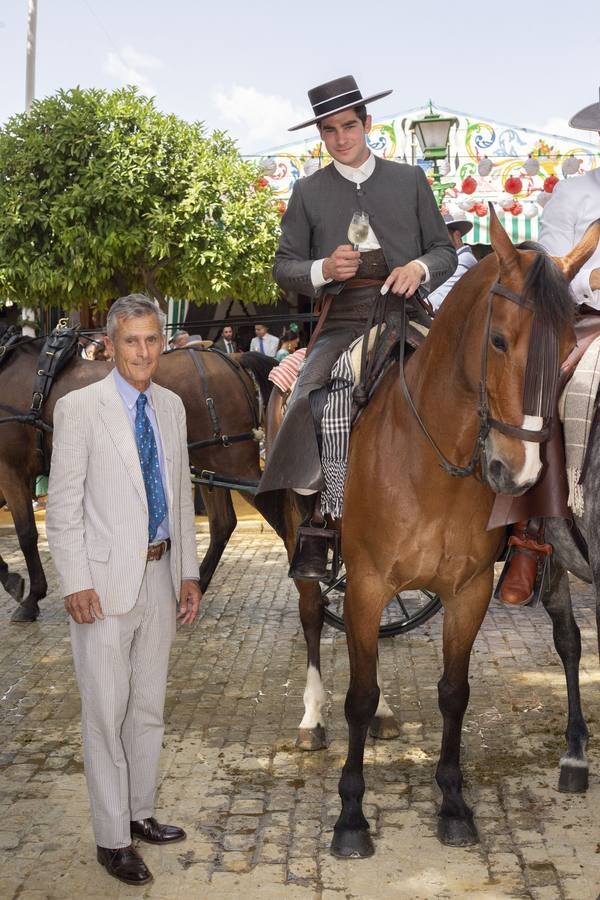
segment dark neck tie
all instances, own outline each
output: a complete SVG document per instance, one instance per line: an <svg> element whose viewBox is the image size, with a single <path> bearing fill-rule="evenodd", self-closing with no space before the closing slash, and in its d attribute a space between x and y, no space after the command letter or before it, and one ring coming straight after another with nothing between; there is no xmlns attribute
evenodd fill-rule
<svg viewBox="0 0 600 900"><path fill-rule="evenodd" d="M231 347L231 343L228 341L226 341L226 350L227 354L230 354L232 351Z"/></svg>
<svg viewBox="0 0 600 900"><path fill-rule="evenodd" d="M153 540L160 524L167 514L167 507L161 475L157 447L153 429L145 409L147 401L145 394L140 393L136 402L135 434L148 504L149 520L148 524L149 542Z"/></svg>
<svg viewBox="0 0 600 900"><path fill-rule="evenodd" d="M259 337L259 344L260 352L264 354L265 353L263 337L261 337L263 336Z"/></svg>

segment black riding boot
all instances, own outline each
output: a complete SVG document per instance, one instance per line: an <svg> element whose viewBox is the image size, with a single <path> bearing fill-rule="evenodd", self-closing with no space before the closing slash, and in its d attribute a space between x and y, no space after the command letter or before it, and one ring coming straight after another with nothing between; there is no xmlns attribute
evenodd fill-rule
<svg viewBox="0 0 600 900"><path fill-rule="evenodd" d="M309 496L295 495L295 500L301 512L304 516L302 524L298 531L295 548L288 574L290 578L308 580L326 580L328 576L327 568L329 540L325 520L320 510L320 492Z"/></svg>

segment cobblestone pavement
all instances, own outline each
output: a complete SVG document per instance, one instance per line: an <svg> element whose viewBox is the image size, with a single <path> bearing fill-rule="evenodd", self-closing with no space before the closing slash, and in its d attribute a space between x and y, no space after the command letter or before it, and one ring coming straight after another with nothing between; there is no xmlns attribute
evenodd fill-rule
<svg viewBox="0 0 600 900"><path fill-rule="evenodd" d="M144 846L144 856L156 878L147 889L127 887L108 877L96 863L83 773L79 728L79 700L73 673L67 626L46 544L41 545L51 587L40 621L28 627L8 624L14 603L0 588L0 898L202 898L353 900L357 898L513 898L595 900L600 889L600 752L598 736L598 670L593 604L590 590L578 584L576 604L584 643L582 687L592 738L589 794L572 796L557 793L558 760L563 748L565 693L562 671L552 646L550 625L542 609L514 611L492 605L473 653L470 705L464 726L464 765L468 797L475 808L482 844L466 849L442 848L436 837L437 790L432 775L441 740L436 685L440 670L442 615L409 635L381 644L382 672L388 700L402 721L402 737L390 742L367 741L365 807L376 839L376 855L369 860L339 861L329 856L328 847L338 810L337 781L344 758L346 730L343 710L348 668L344 637L326 627L323 638L323 677L329 700L327 723L331 744L325 752L302 753L293 746L302 711L305 656L293 585L287 579L283 548L272 534L248 530L234 536L205 601L197 628L180 631L172 652L158 816L187 828L187 843L166 849ZM0 535L2 554L22 572L24 567L12 532Z"/></svg>

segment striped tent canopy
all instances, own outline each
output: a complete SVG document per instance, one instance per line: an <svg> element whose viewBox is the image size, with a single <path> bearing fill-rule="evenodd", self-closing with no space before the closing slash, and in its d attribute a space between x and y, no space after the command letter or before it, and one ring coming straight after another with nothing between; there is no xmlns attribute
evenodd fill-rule
<svg viewBox="0 0 600 900"><path fill-rule="evenodd" d="M471 243L489 243L486 203L493 202L508 233L517 241L538 238L538 219L555 179L578 176L600 165L600 151L593 134L581 133L583 140L539 132L529 128L503 124L456 111L433 107L434 112L457 119L457 125L451 129L448 157L440 162L441 181L448 185L442 204L451 215L473 221L474 227L465 240ZM316 131L305 139L286 146L263 152L260 157L265 177L277 198L287 202L295 180L331 162ZM421 151L409 124L431 111L428 106L407 111L374 124L368 136L370 150L384 158L421 166L431 178L432 163L421 158ZM517 202L515 215L505 209L513 200ZM468 211L469 205L478 203L480 215ZM469 179L467 192L465 179Z"/></svg>

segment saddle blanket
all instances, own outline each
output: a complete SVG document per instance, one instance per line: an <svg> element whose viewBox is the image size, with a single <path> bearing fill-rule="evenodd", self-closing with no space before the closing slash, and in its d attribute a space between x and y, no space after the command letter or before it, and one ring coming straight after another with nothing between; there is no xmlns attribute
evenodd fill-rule
<svg viewBox="0 0 600 900"><path fill-rule="evenodd" d="M564 389L559 402L559 412L564 430L566 462L569 491L569 505L575 515L579 517L583 515L584 508L583 487L580 481L584 457L595 412L595 403L600 381L600 336L592 341L579 362L572 377Z"/></svg>

